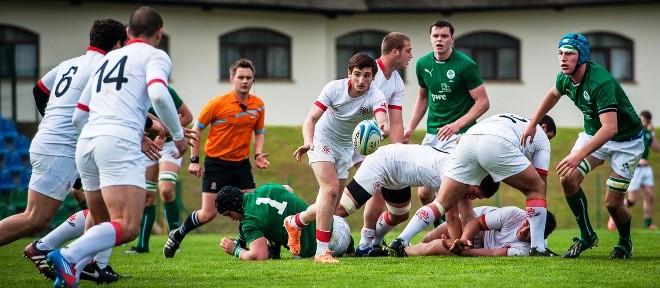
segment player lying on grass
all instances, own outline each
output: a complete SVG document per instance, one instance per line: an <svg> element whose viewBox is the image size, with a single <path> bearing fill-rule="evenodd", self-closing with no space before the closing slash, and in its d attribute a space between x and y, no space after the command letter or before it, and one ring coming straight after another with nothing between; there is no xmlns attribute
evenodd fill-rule
<svg viewBox="0 0 660 288"><path fill-rule="evenodd" d="M426 145L411 145L397 143L383 146L364 160L354 177L344 189L335 214L342 217L346 217L354 213L361 207L380 189L386 202L387 210L382 213L377 222L373 243L381 243L386 234L392 230L395 226L407 220L409 215L411 196L411 186L428 186L435 190L439 189L446 165L451 157L449 153ZM489 198L499 189L499 182L493 182L493 178L487 175L479 185L470 185L465 194L465 200ZM306 224L315 221L317 205L313 204L305 211L288 218L285 223L292 238L299 229L306 229ZM386 256L388 251L376 245L367 250L357 250L355 255ZM295 243L295 238L289 239Z"/></svg>
<svg viewBox="0 0 660 288"><path fill-rule="evenodd" d="M454 255L463 256L529 256L530 250L530 227L525 211L517 207L509 206L500 208L489 206L481 206L473 209L475 217L464 227L461 239L452 240L445 237L448 235L447 223L442 224L424 236L422 243L404 248L404 256ZM553 214L548 211L545 227L544 240L556 229L556 222Z"/></svg>
<svg viewBox="0 0 660 288"><path fill-rule="evenodd" d="M221 240L220 246L225 252L242 260L268 260L268 241L278 245L286 244L288 237L287 231L282 224L286 216L298 213L307 209L308 205L293 193L291 187L277 184L266 184L257 188L254 192L244 193L238 188L230 186L225 186L216 194L215 203L218 213L231 219L240 221L240 228L250 249L240 246L238 241L230 237L226 237ZM330 240L329 247L333 252L333 257L341 256L352 246L349 226L343 218L335 216L332 227L332 235ZM305 258L314 256L316 251L316 225L310 225L298 233L298 242L293 244L298 247L296 252L291 249L294 255Z"/></svg>

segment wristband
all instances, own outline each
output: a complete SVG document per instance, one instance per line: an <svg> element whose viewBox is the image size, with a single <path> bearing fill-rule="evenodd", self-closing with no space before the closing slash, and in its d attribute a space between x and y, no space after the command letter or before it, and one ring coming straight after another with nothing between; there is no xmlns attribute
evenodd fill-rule
<svg viewBox="0 0 660 288"><path fill-rule="evenodd" d="M262 155L262 153L256 153L254 157L255 161L259 155Z"/></svg>
<svg viewBox="0 0 660 288"><path fill-rule="evenodd" d="M234 249L233 254L234 256L240 259L240 253L243 249L239 247L241 246L236 245Z"/></svg>

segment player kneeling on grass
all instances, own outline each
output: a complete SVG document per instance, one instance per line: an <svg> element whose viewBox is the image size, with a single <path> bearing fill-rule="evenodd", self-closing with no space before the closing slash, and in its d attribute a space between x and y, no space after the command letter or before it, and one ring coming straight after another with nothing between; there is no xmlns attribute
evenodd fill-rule
<svg viewBox="0 0 660 288"><path fill-rule="evenodd" d="M473 209L475 216L464 228L460 239L455 240L447 239L448 231L446 222L424 236L422 243L404 248L405 256L453 255L466 256L529 256L531 239L530 228L525 211L517 207L511 206L500 208L489 206L481 206ZM548 211L545 225L544 240L556 229L556 221L553 214Z"/></svg>
<svg viewBox="0 0 660 288"><path fill-rule="evenodd" d="M277 184L264 184L251 193L243 193L240 189L230 186L225 186L216 194L215 205L218 213L231 219L240 221L240 230L250 248L241 247L238 241L230 237L226 237L221 240L220 246L225 252L242 260L268 260L268 241L278 245L287 244L288 236L287 231L282 224L286 217L306 210L308 205L293 193L291 187ZM334 217L330 248L333 252L333 257L342 256L352 246L349 225L342 217ZM305 258L314 256L316 251L315 225L310 225L301 231L299 241L285 246L291 250L294 255Z"/></svg>

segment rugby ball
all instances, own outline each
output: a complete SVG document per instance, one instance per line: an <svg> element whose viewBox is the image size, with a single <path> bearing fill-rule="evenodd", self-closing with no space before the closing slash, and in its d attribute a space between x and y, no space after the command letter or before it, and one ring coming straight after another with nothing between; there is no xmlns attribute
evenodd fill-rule
<svg viewBox="0 0 660 288"><path fill-rule="evenodd" d="M376 151L380 145L381 140L382 138L380 129L375 121L371 119L360 121L355 128L352 135L352 140L354 145L358 152L362 155L368 155Z"/></svg>

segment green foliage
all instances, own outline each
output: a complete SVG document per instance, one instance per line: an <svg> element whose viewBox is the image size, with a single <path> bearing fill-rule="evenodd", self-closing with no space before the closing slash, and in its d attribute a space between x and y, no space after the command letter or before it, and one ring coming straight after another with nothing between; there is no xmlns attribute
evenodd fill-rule
<svg viewBox="0 0 660 288"><path fill-rule="evenodd" d="M402 258L342 258L339 264L317 264L311 259L293 260L289 252L282 248L282 260L271 260L259 262L240 261L220 250L219 243L222 236L217 234L189 235L182 244L181 251L172 259L164 259L160 249L166 240L166 236L153 236L151 240L151 253L129 255L122 252L132 245L115 248L111 260L112 269L121 274L131 276L113 283L112 287L307 287L315 286L328 287L420 287L442 286L455 287L655 287L660 280L658 269L660 265L660 245L657 240L660 232L636 229L632 233L635 243L633 259L624 260L607 258L617 240L617 234L606 230L597 230L602 245L592 250L587 250L577 259L522 257L494 257L468 258L435 256ZM0 287L45 287L53 284L37 273L35 266L28 260L22 257L22 249L34 239L24 239L0 248ZM559 254L571 245L571 237L580 233L576 230L559 230L552 234L549 240L550 248ZM79 287L98 287L93 282L81 281Z"/></svg>
<svg viewBox="0 0 660 288"><path fill-rule="evenodd" d="M299 196L308 203L314 203L318 190L318 185L313 173L307 162L307 157L303 156L302 162L297 162L292 155L294 150L303 143L301 127L288 127L266 126L264 153L269 153L270 168L264 170L258 169L253 165L253 172L258 185L273 182L291 185ZM558 128L556 137L552 139L552 154L549 172L547 193L548 209L556 215L559 229L572 228L577 228L572 214L566 203L560 183L555 168L562 159L570 153L578 134L583 129L577 128ZM582 186L589 201L589 211L593 226L597 228L605 228L609 215L604 203L605 185L610 170L607 160L605 165L597 168L586 176ZM201 208L201 179L190 175L187 171L189 157L185 157L179 177L184 184L184 203L189 212ZM478 206L484 205L525 207L525 197L518 191L503 183L499 192L492 199L478 200L473 205ZM232 232L237 230L237 223L220 216L200 229L204 232ZM642 201L641 194L637 205L631 208L633 215L633 227L643 227ZM362 226L362 208L356 214L347 218L353 232L359 231ZM415 133L410 143L421 143L425 132L420 130ZM660 155L650 155L652 166L660 170ZM421 206L413 188L413 195L412 212ZM660 214L659 205L655 204L655 215ZM660 183L660 178L656 174L656 183ZM397 233L404 227L399 227L393 233ZM385 140L382 145L388 144L389 140ZM206 139L205 134L202 139Z"/></svg>

